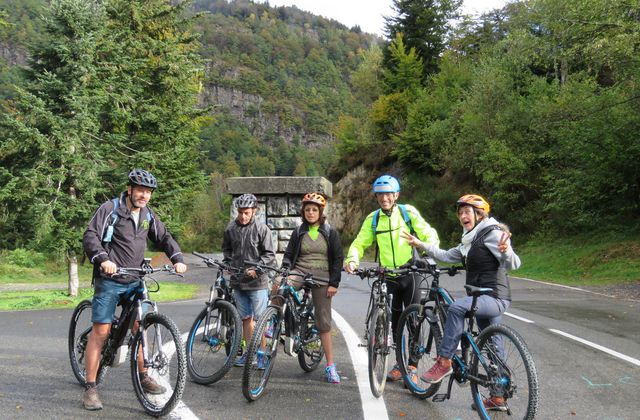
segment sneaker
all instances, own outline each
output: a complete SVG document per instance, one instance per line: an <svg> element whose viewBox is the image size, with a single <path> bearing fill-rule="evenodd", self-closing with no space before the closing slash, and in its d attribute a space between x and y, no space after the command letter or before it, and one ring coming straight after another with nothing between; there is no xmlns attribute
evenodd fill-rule
<svg viewBox="0 0 640 420"><path fill-rule="evenodd" d="M166 388L158 383L152 378L149 375L145 374L141 378L141 384L142 388L146 393L156 395L162 394L166 392Z"/></svg>
<svg viewBox="0 0 640 420"><path fill-rule="evenodd" d="M342 381L336 369L335 363L332 364L325 367L325 376L328 383L338 384Z"/></svg>
<svg viewBox="0 0 640 420"><path fill-rule="evenodd" d="M238 367L242 367L245 366L247 358L247 354L245 351L240 357L235 360L234 365L234 366Z"/></svg>
<svg viewBox="0 0 640 420"><path fill-rule="evenodd" d="M84 393L83 402L84 408L88 410L102 410L103 406L98 394L97 388L92 386L87 388Z"/></svg>
<svg viewBox="0 0 640 420"><path fill-rule="evenodd" d="M257 369L260 370L265 370L267 363L267 359L264 353L259 352L257 358Z"/></svg>
<svg viewBox="0 0 640 420"><path fill-rule="evenodd" d="M503 397L493 396L483 400L483 404L486 411L507 411L506 401ZM472 409L477 411L475 403L472 404Z"/></svg>
<svg viewBox="0 0 640 420"><path fill-rule="evenodd" d="M419 384L419 379L417 373L417 368L413 366L409 365L408 369L409 371L409 377L412 383L417 387Z"/></svg>
<svg viewBox="0 0 640 420"><path fill-rule="evenodd" d="M264 334L264 337L268 338L272 338L273 336L273 325L274 324L270 323L267 328L267 329Z"/></svg>
<svg viewBox="0 0 640 420"><path fill-rule="evenodd" d="M422 375L420 379L424 382L433 384L441 382L443 378L451 374L453 371L450 360L442 357L438 357L435 364L426 372Z"/></svg>
<svg viewBox="0 0 640 420"><path fill-rule="evenodd" d="M399 366L395 364L391 371L388 372L387 377L387 381L398 381L402 379L402 374Z"/></svg>

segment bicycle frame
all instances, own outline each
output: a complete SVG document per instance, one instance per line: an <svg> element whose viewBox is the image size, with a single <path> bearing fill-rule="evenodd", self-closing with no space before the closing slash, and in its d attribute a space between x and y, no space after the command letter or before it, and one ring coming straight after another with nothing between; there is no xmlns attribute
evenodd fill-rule
<svg viewBox="0 0 640 420"><path fill-rule="evenodd" d="M489 368L487 361L477 346L475 339L479 332L474 329L476 322L475 314L477 310L477 299L482 293L475 292L472 296L471 308L466 315L466 326L462 334L460 343L461 349L460 355L454 353L452 360L453 373L448 384L447 393L434 396L434 401L440 401L450 398L453 380L462 385L468 381L474 381L486 387L488 381L487 378L477 377L470 374L468 368L472 352L485 369ZM428 270L433 277L428 296L422 300L420 316L424 316L424 312L427 308L431 308L430 302L434 303L433 309L436 319L426 319L430 324L439 323L443 330L446 322L448 307L455 301L447 290L439 285L439 276L442 271L449 271L450 276L459 268L437 269L434 265ZM432 338L430 335L424 352L429 353L433 344ZM480 289L486 292L491 289Z"/></svg>

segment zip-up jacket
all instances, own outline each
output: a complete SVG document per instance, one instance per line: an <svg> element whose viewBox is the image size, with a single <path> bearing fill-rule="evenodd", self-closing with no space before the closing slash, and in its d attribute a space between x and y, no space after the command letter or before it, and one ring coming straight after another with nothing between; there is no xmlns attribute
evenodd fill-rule
<svg viewBox="0 0 640 420"><path fill-rule="evenodd" d="M435 246L427 246L423 247L427 254L442 262L455 263L463 262L466 268L466 284L481 287L488 287L493 289L492 297L511 301L511 293L509 280L507 274L509 270L518 269L521 265L521 260L510 245L511 240L505 253L500 252L499 245L503 232L499 227L498 221L491 217L483 220L475 227L475 236L471 243L466 245L462 243L455 247L448 250L442 250Z"/></svg>
<svg viewBox="0 0 640 420"><path fill-rule="evenodd" d="M225 230L223 240L223 261L237 268L250 268L253 266L244 262L245 261L267 265L272 267L276 267L276 262L271 231L267 225L263 223L259 223L253 218L248 224L244 225L239 224L236 220L231 221ZM231 278L231 287L238 290L258 290L268 288L268 281L269 277L268 273L264 272L255 279L245 275L233 275Z"/></svg>
<svg viewBox="0 0 640 420"><path fill-rule="evenodd" d="M152 242L168 256L172 263L183 262L183 256L179 246L157 215L152 212L148 206L140 209L137 228L131 213L126 203L127 193L125 192L120 195L120 203L116 211L117 217L111 242L107 243L102 242L103 233L110 224L114 205L112 201L107 201L100 206L91 219L83 236L83 247L85 252L94 266L99 267L102 262L109 260L115 263L117 267L141 267L143 261L148 239ZM126 278L114 277L116 281L125 283L135 281L135 278ZM150 211L152 215L151 220L146 216Z"/></svg>
<svg viewBox="0 0 640 420"><path fill-rule="evenodd" d="M325 222L319 226L318 232L325 238L328 247L329 281L329 285L338 288L341 278L341 272L344 259L343 251L338 232ZM309 229L309 224L305 221L299 227L294 230L291 237L283 257L282 266L288 268L295 267L297 261L299 256L303 236L308 235Z"/></svg>
<svg viewBox="0 0 640 420"><path fill-rule="evenodd" d="M413 250L406 240L399 235L402 230L410 231L397 205L394 205L389 216L381 209L375 233L372 228L372 222L375 212L370 213L365 219L357 236L351 245L347 254L346 263L353 262L358 265L366 249L376 241L379 249L379 258L382 266L393 269L398 268L412 259ZM405 205L407 212L416 235L420 240L428 244L439 245L439 239L437 233L422 217L416 208L410 205Z"/></svg>

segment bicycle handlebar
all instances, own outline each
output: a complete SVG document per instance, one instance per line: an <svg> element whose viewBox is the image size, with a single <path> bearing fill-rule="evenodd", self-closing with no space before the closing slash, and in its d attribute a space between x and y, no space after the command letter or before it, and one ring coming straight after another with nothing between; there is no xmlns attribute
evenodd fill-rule
<svg viewBox="0 0 640 420"><path fill-rule="evenodd" d="M182 276L182 275L176 272L174 267L170 265L166 264L159 267L153 267L146 265L138 268L128 267L119 267L116 272L112 276L141 275L144 276L150 274L158 272L168 272L175 275Z"/></svg>
<svg viewBox="0 0 640 420"><path fill-rule="evenodd" d="M389 274L400 275L404 275L412 273L437 274L445 273L451 276L456 275L458 271L465 268L462 266L438 267L433 260L428 259L426 268L419 267L415 265L411 265L407 267L404 266L397 269L391 269L381 266L365 269L358 269L353 272L353 274L358 276L362 279L366 278L381 277Z"/></svg>
<svg viewBox="0 0 640 420"><path fill-rule="evenodd" d="M207 266L213 268L218 268L226 271L238 273L242 272L243 270L232 266L222 261L217 260L198 253L193 251L192 254L202 259Z"/></svg>
<svg viewBox="0 0 640 420"><path fill-rule="evenodd" d="M317 280L329 283L329 279L317 276L310 273L291 271L289 267L283 268L279 268L257 263L251 261L245 260L244 263L248 265L254 266L260 269L267 269L275 272L279 274L284 277L295 276L302 278L305 281L315 284L312 280Z"/></svg>

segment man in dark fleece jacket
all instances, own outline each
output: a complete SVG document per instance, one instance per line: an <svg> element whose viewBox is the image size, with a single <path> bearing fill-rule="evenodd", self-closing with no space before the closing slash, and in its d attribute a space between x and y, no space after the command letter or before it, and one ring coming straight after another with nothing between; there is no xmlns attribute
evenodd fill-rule
<svg viewBox="0 0 640 420"><path fill-rule="evenodd" d="M243 194L235 199L234 205L238 213L237 217L229 223L224 233L223 246L224 261L239 269L244 269L243 273L233 275L231 281L237 308L243 322L243 337L246 343L251 338L255 322L266 308L268 301L268 276L266 272L260 273L252 263L257 263L275 267L276 262L271 230L263 223L258 223L255 219L257 208L257 198L252 194ZM234 362L235 366L244 366L247 358L245 353Z"/></svg>
<svg viewBox="0 0 640 420"><path fill-rule="evenodd" d="M121 296L128 293L138 286L138 279L134 278L125 279L112 277L119 267L142 267L147 238L167 254L172 262L176 272L183 273L187 269L178 245L161 221L147 206L157 185L157 179L149 172L139 169L133 169L129 175L129 185L126 191L116 200L109 201L101 205L92 218L83 237L83 247L95 268L94 272L95 288L92 303L92 328L85 354L86 378L87 382L83 402L85 408L89 410L100 410L102 406L96 387L96 377L103 347L110 330L117 304ZM142 359L138 356L139 369L144 391L151 394L161 394L166 390L147 375ZM138 330L137 321L132 330Z"/></svg>

